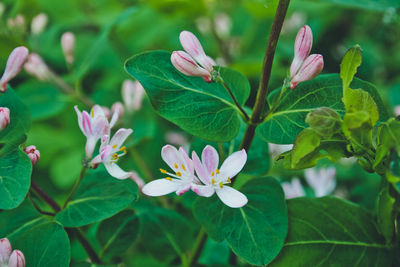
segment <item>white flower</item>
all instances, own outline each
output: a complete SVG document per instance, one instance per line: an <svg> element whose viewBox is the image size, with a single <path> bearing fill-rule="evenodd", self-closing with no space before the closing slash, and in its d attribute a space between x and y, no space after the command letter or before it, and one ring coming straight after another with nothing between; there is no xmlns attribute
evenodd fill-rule
<svg viewBox="0 0 400 267"><path fill-rule="evenodd" d="M328 168L322 168L318 170L315 168L313 168L305 170L305 178L307 182L314 191L316 197L322 197L328 195L333 192L336 186L336 181L335 177L336 173L336 169L334 167L330 167Z"/></svg>
<svg viewBox="0 0 400 267"><path fill-rule="evenodd" d="M305 196L305 192L302 185L300 181L296 176L295 178L293 178L291 182L283 182L281 185L284 191L286 199L290 199L300 197Z"/></svg>

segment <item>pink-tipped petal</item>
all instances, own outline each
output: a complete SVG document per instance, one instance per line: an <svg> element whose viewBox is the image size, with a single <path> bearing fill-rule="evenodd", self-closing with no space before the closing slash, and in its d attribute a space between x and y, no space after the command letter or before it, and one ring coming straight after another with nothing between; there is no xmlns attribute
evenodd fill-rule
<svg viewBox="0 0 400 267"><path fill-rule="evenodd" d="M226 178L232 178L238 174L241 171L245 164L247 160L247 156L246 152L243 148L242 150L235 152L228 157L224 162L221 167L220 171L222 176Z"/></svg>
<svg viewBox="0 0 400 267"><path fill-rule="evenodd" d="M26 154L27 154L31 161L32 165L35 165L38 161L40 158L40 151L36 149L36 146L33 145L26 147L24 150Z"/></svg>
<svg viewBox="0 0 400 267"><path fill-rule="evenodd" d="M88 136L93 134L92 125L91 121L90 116L86 111L83 111L82 114L82 124L83 132L88 138Z"/></svg>
<svg viewBox="0 0 400 267"><path fill-rule="evenodd" d="M11 53L7 61L5 70L3 75L0 81L0 92L5 92L7 89L7 83L19 73L22 67L28 56L28 49L25 47L21 46L14 49Z"/></svg>
<svg viewBox="0 0 400 267"><path fill-rule="evenodd" d="M192 184L191 187L192 191L196 193L198 195L204 197L211 197L215 192L215 190L213 186L206 185L202 185Z"/></svg>
<svg viewBox="0 0 400 267"><path fill-rule="evenodd" d="M157 179L147 184L142 188L142 192L146 195L151 196L159 196L166 195L173 192L177 191L180 187L180 183L173 181L172 181L165 179Z"/></svg>
<svg viewBox="0 0 400 267"><path fill-rule="evenodd" d="M181 184L181 186L176 190L176 194L179 196L185 193L191 189L191 185L189 184Z"/></svg>
<svg viewBox="0 0 400 267"><path fill-rule="evenodd" d="M293 89L300 83L309 80L313 79L315 77L320 74L323 68L324 64L322 55L318 54L313 54L306 58L306 59L300 69L291 81L291 89Z"/></svg>
<svg viewBox="0 0 400 267"><path fill-rule="evenodd" d="M203 165L204 165L208 174L212 174L210 173L215 172L218 167L219 161L219 156L217 150L213 147L209 145L208 145L203 149L201 157Z"/></svg>
<svg viewBox="0 0 400 267"><path fill-rule="evenodd" d="M171 56L171 62L176 69L182 73L188 76L197 76L202 77L207 81L211 80L211 77L210 72L205 69L201 67L186 53L182 51L174 51Z"/></svg>
<svg viewBox="0 0 400 267"><path fill-rule="evenodd" d="M228 186L223 186L225 187L216 190L216 193L222 202L226 205L232 208L238 208L242 207L247 204L248 200L246 196L242 193L233 188Z"/></svg>
<svg viewBox="0 0 400 267"><path fill-rule="evenodd" d="M206 169L204 167L195 151L193 151L192 154L192 158L195 170L198 177L201 181L203 183L207 185L210 184L210 178L209 180L210 174L211 173L207 173Z"/></svg>
<svg viewBox="0 0 400 267"><path fill-rule="evenodd" d="M116 132L112 138L109 143L110 146L112 146L114 151L119 149L121 146L129 136L130 135L132 134L133 130L131 129L127 129L121 128Z"/></svg>
<svg viewBox="0 0 400 267"><path fill-rule="evenodd" d="M0 240L0 265L1 267L1 263L4 263L8 262L10 256L12 251L12 248L10 243L8 239L7 238L3 238L1 239Z"/></svg>
<svg viewBox="0 0 400 267"><path fill-rule="evenodd" d="M4 129L9 125L10 121L10 110L8 108L4 107L0 107L0 131Z"/></svg>
<svg viewBox="0 0 400 267"><path fill-rule="evenodd" d="M8 263L8 267L24 267L25 265L25 260L24 256L22 252L18 250L14 250L11 255Z"/></svg>
<svg viewBox="0 0 400 267"><path fill-rule="evenodd" d="M298 71L303 62L307 57L310 53L313 41L313 36L311 28L307 25L304 25L298 32L296 38L294 46L294 59L291 66L290 71L291 77L295 77L294 76Z"/></svg>
<svg viewBox="0 0 400 267"><path fill-rule="evenodd" d="M195 59L200 56L205 56L205 53L201 44L197 38L194 34L188 31L182 31L179 36L180 42L185 51L192 57Z"/></svg>

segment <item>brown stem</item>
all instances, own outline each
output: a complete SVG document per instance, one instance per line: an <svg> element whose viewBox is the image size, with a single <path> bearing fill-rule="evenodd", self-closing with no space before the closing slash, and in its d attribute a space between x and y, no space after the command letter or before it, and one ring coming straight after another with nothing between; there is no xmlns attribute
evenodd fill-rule
<svg viewBox="0 0 400 267"><path fill-rule="evenodd" d="M75 183L74 186L66 200L63 206L63 208L65 208L70 200L71 200L79 186L81 182L84 177L85 172L86 170L85 166L82 166L82 167L79 178L78 179Z"/></svg>
<svg viewBox="0 0 400 267"><path fill-rule="evenodd" d="M57 212L61 211L61 207L45 192L38 186L35 182L31 181L31 187L46 203L50 205L55 212Z"/></svg>
<svg viewBox="0 0 400 267"><path fill-rule="evenodd" d="M44 215L53 216L55 215L55 213L47 212L42 210L33 199L31 194L29 191L28 196L28 198L31 202L36 210L40 213Z"/></svg>

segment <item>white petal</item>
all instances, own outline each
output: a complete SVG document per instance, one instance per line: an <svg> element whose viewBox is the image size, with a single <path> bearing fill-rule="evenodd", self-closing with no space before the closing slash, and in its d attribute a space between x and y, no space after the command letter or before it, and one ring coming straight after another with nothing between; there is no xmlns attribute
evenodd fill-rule
<svg viewBox="0 0 400 267"><path fill-rule="evenodd" d="M176 190L176 194L179 196L187 192L191 187L191 185L189 184L181 184L181 186Z"/></svg>
<svg viewBox="0 0 400 267"><path fill-rule="evenodd" d="M113 128L113 127L118 120L120 115L120 113L117 109L116 112L113 113L111 120L109 124L110 129Z"/></svg>
<svg viewBox="0 0 400 267"><path fill-rule="evenodd" d="M232 208L238 208L242 207L247 204L248 200L246 196L242 193L231 187L227 186L223 186L223 188L217 189L216 192L221 201L228 206Z"/></svg>
<svg viewBox="0 0 400 267"><path fill-rule="evenodd" d="M121 128L116 132L110 141L109 145L110 145L113 147L114 151L118 151L121 146L125 141L127 138L133 131L132 129L127 129Z"/></svg>
<svg viewBox="0 0 400 267"><path fill-rule="evenodd" d="M98 140L99 139L93 136L89 136L88 135L86 144L85 146L86 158L89 159L92 157L93 153L97 143Z"/></svg>
<svg viewBox="0 0 400 267"><path fill-rule="evenodd" d="M244 166L246 162L247 158L247 156L246 152L243 148L242 150L235 152L228 157L224 162L221 167L220 172L221 170L221 176L223 176L226 180L228 177L232 178L238 174Z"/></svg>
<svg viewBox="0 0 400 267"><path fill-rule="evenodd" d="M192 154L192 159L196 173L198 177L201 181L202 182L207 185L210 184L210 180L206 170L204 167L195 151L193 151Z"/></svg>
<svg viewBox="0 0 400 267"><path fill-rule="evenodd" d="M305 196L305 192L301 183L299 179L297 178L293 178L291 182L283 182L281 185L284 191L286 199L290 199L300 197Z"/></svg>
<svg viewBox="0 0 400 267"><path fill-rule="evenodd" d="M82 122L82 114L76 105L75 107L74 105L74 108L76 112L78 120L78 124L82 132L84 132Z"/></svg>
<svg viewBox="0 0 400 267"><path fill-rule="evenodd" d="M209 145L208 145L203 149L202 153L201 158L202 156L202 162L206 169L209 175L211 172L215 172L215 171L218 167L219 161L219 157L218 153L215 148Z"/></svg>
<svg viewBox="0 0 400 267"><path fill-rule="evenodd" d="M166 195L173 192L177 191L181 184L174 181L170 181L166 179L157 179L147 184L142 188L142 192L147 195L150 196L159 196Z"/></svg>
<svg viewBox="0 0 400 267"><path fill-rule="evenodd" d="M194 174L194 169L192 160L189 157L186 151L183 147L180 147L179 150L179 152L181 156L185 162L186 167L186 171L180 166L182 169L182 171L187 172L192 175Z"/></svg>
<svg viewBox="0 0 400 267"><path fill-rule="evenodd" d="M106 118L106 116L102 107L98 105L94 105L91 110L91 114L90 114L92 118L102 117Z"/></svg>
<svg viewBox="0 0 400 267"><path fill-rule="evenodd" d="M206 185L202 185L192 184L191 188L193 192L194 192L198 195L204 197L208 197L212 196L215 192L215 190L213 186Z"/></svg>
<svg viewBox="0 0 400 267"><path fill-rule="evenodd" d="M129 177L130 173L123 170L115 163L106 163L104 164L106 168L110 175L114 177L114 178L121 179L125 179Z"/></svg>
<svg viewBox="0 0 400 267"><path fill-rule="evenodd" d="M182 157L178 151L174 146L169 145L165 145L162 149L161 154L162 158L168 165L172 170L177 171L179 167L180 166L185 163ZM176 163L176 167L175 165Z"/></svg>

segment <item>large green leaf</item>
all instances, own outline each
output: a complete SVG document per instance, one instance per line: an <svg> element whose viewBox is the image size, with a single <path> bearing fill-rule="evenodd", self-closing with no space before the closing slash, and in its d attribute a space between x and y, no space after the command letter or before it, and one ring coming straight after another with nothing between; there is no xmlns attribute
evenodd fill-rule
<svg viewBox="0 0 400 267"><path fill-rule="evenodd" d="M26 262L26 266L35 267L65 267L69 266L70 258L70 246L68 236L63 227L54 221L50 221L40 216L29 202L26 201L16 209L9 211L0 212L0 237L6 237L10 240L13 249L18 249L22 251L25 257Z"/></svg>
<svg viewBox="0 0 400 267"><path fill-rule="evenodd" d="M16 207L24 200L27 193L30 187L32 167L32 163L26 153L16 148L12 153L5 156L0 157L0 209L12 209Z"/></svg>
<svg viewBox="0 0 400 267"><path fill-rule="evenodd" d="M0 94L0 107L7 107L10 111L10 124L4 129L0 131L0 156L4 155L11 152L16 147L25 141L26 137L25 133L28 131L31 125L30 117L28 109L19 98L14 91L9 85L6 93Z"/></svg>
<svg viewBox="0 0 400 267"><path fill-rule="evenodd" d="M217 241L221 241L225 239L235 253L253 265L264 265L269 263L277 256L283 245L287 232L288 223L287 210L284 194L279 183L273 178L268 177L266 178L257 178L250 181L239 190L248 197L248 202L243 208L235 209L225 206L215 195L210 198L201 198L197 199L193 210L195 218L203 225L210 237Z"/></svg>
<svg viewBox="0 0 400 267"><path fill-rule="evenodd" d="M311 111L319 107L329 107L340 114L344 114L345 109L341 100L343 95L342 90L342 81L338 74L329 74L325 75L321 75L314 79L300 84L295 89L288 92L283 96L275 112L269 115L257 129L257 131L266 141L279 144L291 144L300 131L307 127L305 120L307 114ZM375 87L370 83L354 78L351 84L351 88L360 88L366 91L370 94L377 105L379 110L380 118L383 121L387 120L389 116L385 107ZM271 104L279 92L278 90L273 92L268 100Z"/></svg>
<svg viewBox="0 0 400 267"><path fill-rule="evenodd" d="M289 266L293 267L300 266L391 266L391 256L387 246L383 237L379 235L377 231L374 217L365 210L358 206L349 202L339 199L330 197L320 199L300 198L289 200L288 204L289 216L289 232L283 249L271 266Z"/></svg>
<svg viewBox="0 0 400 267"><path fill-rule="evenodd" d="M56 219L66 227L77 227L89 224L111 217L128 206L137 199L138 193L138 189L136 184L131 179L121 180L111 177L101 166L99 170L93 171L87 176L83 180L79 186L74 196L65 209L57 214Z"/></svg>
<svg viewBox="0 0 400 267"><path fill-rule="evenodd" d="M397 0L321 0L319 1L329 2L346 6L350 7L354 7L366 9L376 11L385 11L389 9L390 8L396 9L396 8L400 7L400 2Z"/></svg>
<svg viewBox="0 0 400 267"><path fill-rule="evenodd" d="M171 53L163 51L155 51L137 55L128 60L125 64L126 71L140 82L144 87L154 107L159 113L163 117L179 126L184 130L203 139L220 142L232 140L239 131L241 119L239 110L235 105L225 88L220 83L208 83L199 77L189 77L177 71L171 63L170 59ZM243 105L249 96L250 86L246 78L238 72L222 67L219 70L222 77L229 86L240 104Z"/></svg>

